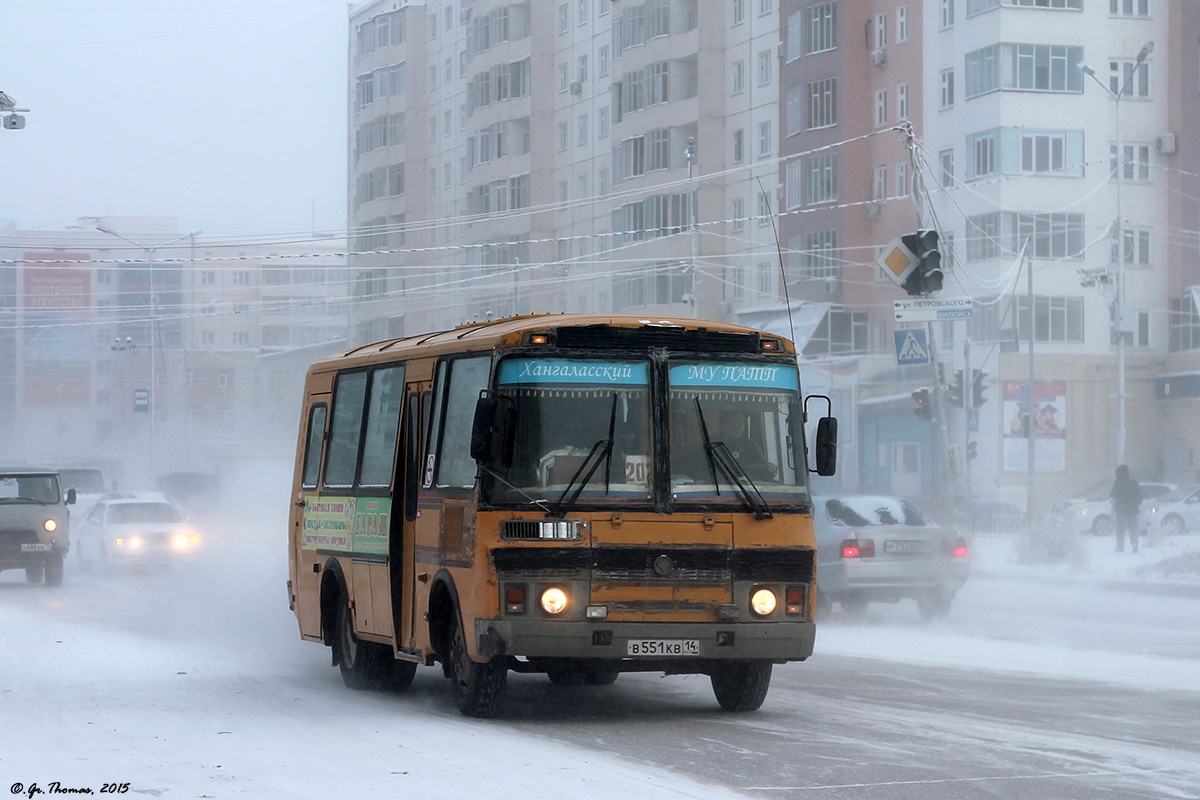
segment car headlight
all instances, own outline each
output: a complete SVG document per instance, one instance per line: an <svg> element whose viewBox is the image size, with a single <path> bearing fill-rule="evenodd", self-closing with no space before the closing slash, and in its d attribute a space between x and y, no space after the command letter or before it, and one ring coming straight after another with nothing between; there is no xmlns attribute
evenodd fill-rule
<svg viewBox="0 0 1200 800"><path fill-rule="evenodd" d="M566 609L568 602L567 593L560 588L556 587L551 587L544 590L541 596L541 605L544 611L549 614L554 615L560 614Z"/></svg>
<svg viewBox="0 0 1200 800"><path fill-rule="evenodd" d="M52 532L56 531L57 527L57 522L53 519L46 519L43 524L44 529L48 532Z"/></svg>
<svg viewBox="0 0 1200 800"><path fill-rule="evenodd" d="M777 605L777 597L770 589L757 589L752 595L750 601L751 609L757 614L761 616L767 616L774 612Z"/></svg>

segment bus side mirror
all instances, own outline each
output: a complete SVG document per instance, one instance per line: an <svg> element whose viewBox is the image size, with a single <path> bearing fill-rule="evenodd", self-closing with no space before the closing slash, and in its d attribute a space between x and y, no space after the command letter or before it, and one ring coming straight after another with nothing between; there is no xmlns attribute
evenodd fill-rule
<svg viewBox="0 0 1200 800"><path fill-rule="evenodd" d="M66 504L71 505L76 504L77 500L77 493L75 488L69 488L66 495Z"/></svg>
<svg viewBox="0 0 1200 800"><path fill-rule="evenodd" d="M815 446L816 473L821 476L832 476L836 473L837 450L837 418L830 416L819 418Z"/></svg>
<svg viewBox="0 0 1200 800"><path fill-rule="evenodd" d="M491 460L495 438L495 425L498 406L497 398L484 392L477 401L473 422L470 446L470 456L478 463L483 463Z"/></svg>

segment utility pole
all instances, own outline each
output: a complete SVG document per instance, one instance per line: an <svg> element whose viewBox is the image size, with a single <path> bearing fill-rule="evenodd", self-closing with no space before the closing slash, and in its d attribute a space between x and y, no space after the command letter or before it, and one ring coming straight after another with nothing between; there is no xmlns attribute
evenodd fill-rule
<svg viewBox="0 0 1200 800"><path fill-rule="evenodd" d="M689 137L686 143L685 156L688 167L689 213L691 229L689 237L691 251L690 278L690 287L691 315L696 318L698 311L698 303L697 292L698 288L697 271L698 267L697 258L697 209L698 197L693 182L693 164L696 153L696 142L694 137Z"/></svg>
<svg viewBox="0 0 1200 800"><path fill-rule="evenodd" d="M1029 323L1028 348L1028 377L1026 391L1027 395L1026 414L1028 420L1027 433L1027 519L1032 528L1033 523L1035 466L1036 420L1033 413L1034 403L1035 355L1034 296L1032 262L1026 255L1028 244L1028 239L1022 250L1023 262L1027 272L1028 317Z"/></svg>
<svg viewBox="0 0 1200 800"><path fill-rule="evenodd" d="M1122 204L1123 174L1125 170L1125 160L1120 123L1120 100L1128 94L1133 81L1148 56L1154 49L1154 43L1150 41L1143 45L1124 84L1115 92L1096 76L1094 69L1082 62L1077 66L1090 77L1113 99L1116 135L1116 217L1115 228L1117 261L1113 327L1117 340L1117 355L1116 372L1118 407L1117 418L1116 465L1125 464L1127 434L1126 419L1126 336L1125 303L1126 299L1125 262L1125 249Z"/></svg>
<svg viewBox="0 0 1200 800"><path fill-rule="evenodd" d="M963 463L966 496L969 500L972 495L970 444L971 435L970 424L970 417L975 409L974 400L974 384L971 360L971 342L969 336L964 343L964 364L962 384L962 398L964 414Z"/></svg>

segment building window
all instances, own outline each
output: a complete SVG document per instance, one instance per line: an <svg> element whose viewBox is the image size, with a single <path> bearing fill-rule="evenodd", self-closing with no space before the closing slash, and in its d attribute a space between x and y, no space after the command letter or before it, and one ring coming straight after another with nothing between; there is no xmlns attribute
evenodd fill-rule
<svg viewBox="0 0 1200 800"><path fill-rule="evenodd" d="M939 152L939 159L941 167L941 184L943 188L951 188L954 184L954 153L953 149L947 149Z"/></svg>
<svg viewBox="0 0 1200 800"><path fill-rule="evenodd" d="M1000 212L990 212L983 214L968 217L967 222L966 249L966 260L970 262L994 258L1000 256Z"/></svg>
<svg viewBox="0 0 1200 800"><path fill-rule="evenodd" d="M887 112L887 89L878 89L875 95L875 127L882 127L886 126L888 117Z"/></svg>
<svg viewBox="0 0 1200 800"><path fill-rule="evenodd" d="M939 0L940 4L939 11L939 15L940 29L944 30L953 27L955 23L955 4L956 0Z"/></svg>
<svg viewBox="0 0 1200 800"><path fill-rule="evenodd" d="M742 162L745 156L744 147L744 129L738 129L733 131L732 138L733 162L738 163Z"/></svg>
<svg viewBox="0 0 1200 800"><path fill-rule="evenodd" d="M1021 135L1021 171L1027 173L1061 173L1065 166L1066 132L1029 132L1023 131Z"/></svg>
<svg viewBox="0 0 1200 800"><path fill-rule="evenodd" d="M805 163L797 159L788 162L785 172L785 203L787 210L793 210L800 207L803 203L803 171Z"/></svg>
<svg viewBox="0 0 1200 800"><path fill-rule="evenodd" d="M895 186L896 195L899 197L908 197L910 193L908 175L909 161L900 161L896 163L895 170L896 177Z"/></svg>
<svg viewBox="0 0 1200 800"><path fill-rule="evenodd" d="M886 178L887 170L885 165L878 165L874 168L873 175L871 195L871 200L877 202L884 200L887 196L886 189Z"/></svg>
<svg viewBox="0 0 1200 800"><path fill-rule="evenodd" d="M663 61L651 64L647 67L648 79L648 105L669 102L669 62Z"/></svg>
<svg viewBox="0 0 1200 800"><path fill-rule="evenodd" d="M609 106L603 106L598 111L598 138L603 139L608 137L610 127L609 110Z"/></svg>
<svg viewBox="0 0 1200 800"><path fill-rule="evenodd" d="M996 172L996 146L997 136L995 132L990 132L985 134L976 134L968 137L969 151L972 155L971 169L967 177L968 180L990 176Z"/></svg>
<svg viewBox="0 0 1200 800"><path fill-rule="evenodd" d="M577 62L577 80L582 84L588 80L588 57L586 54L578 57Z"/></svg>
<svg viewBox="0 0 1200 800"><path fill-rule="evenodd" d="M589 118L587 114L582 114L577 119L577 146L583 146L588 143L589 135Z"/></svg>
<svg viewBox="0 0 1200 800"><path fill-rule="evenodd" d="M1150 13L1149 8L1150 4L1150 0L1109 0L1109 11L1110 15L1147 17Z"/></svg>
<svg viewBox="0 0 1200 800"><path fill-rule="evenodd" d="M837 124L837 77L832 77L807 83L808 102L808 130L831 127Z"/></svg>
<svg viewBox="0 0 1200 800"><path fill-rule="evenodd" d="M770 226L772 221L770 204L768 198L764 192L756 193L758 211L757 216L757 223L758 227L766 227Z"/></svg>
<svg viewBox="0 0 1200 800"><path fill-rule="evenodd" d="M1000 89L1009 90L1078 93L1083 92L1083 74L1078 65L1083 60L1083 47L1018 43L993 45L965 54L966 94L968 98ZM1002 71L1000 64L1006 65Z"/></svg>
<svg viewBox="0 0 1200 800"><path fill-rule="evenodd" d="M563 35L569 31L569 18L570 20L569 8L567 4L561 4L558 8L558 32Z"/></svg>
<svg viewBox="0 0 1200 800"><path fill-rule="evenodd" d="M1122 143L1123 157L1123 179L1127 181L1150 182L1150 146L1146 144L1130 144ZM1110 143L1110 173L1116 181L1117 157L1117 147L1116 143Z"/></svg>
<svg viewBox="0 0 1200 800"><path fill-rule="evenodd" d="M669 128L661 128L650 131L647 135L649 140L648 145L649 152L648 157L648 170L658 170L669 169L670 163Z"/></svg>
<svg viewBox="0 0 1200 800"><path fill-rule="evenodd" d="M758 0L758 16L762 17L770 14L773 9L773 0Z"/></svg>
<svg viewBox="0 0 1200 800"><path fill-rule="evenodd" d="M250 275L249 271L238 270L233 272L232 277L232 284L235 286L250 286Z"/></svg>
<svg viewBox="0 0 1200 800"><path fill-rule="evenodd" d="M836 2L826 2L810 6L804 10L805 17L804 34L805 45L804 50L807 55L835 49L837 45L836 32Z"/></svg>
<svg viewBox="0 0 1200 800"><path fill-rule="evenodd" d="M947 109L954 106L955 99L954 72L953 68L940 70L940 109Z"/></svg>
<svg viewBox="0 0 1200 800"><path fill-rule="evenodd" d="M559 151L565 151L568 146L568 123L565 121L558 123L558 129Z"/></svg>
<svg viewBox="0 0 1200 800"><path fill-rule="evenodd" d="M806 161L806 204L811 205L834 202L838 199L839 191L839 162L838 155L834 153L828 153L809 157Z"/></svg>
<svg viewBox="0 0 1200 800"><path fill-rule="evenodd" d="M769 157L773 151L772 134L772 125L771 121L761 121L758 126L758 157L761 158Z"/></svg>
<svg viewBox="0 0 1200 800"><path fill-rule="evenodd" d="M1051 343L1083 343L1083 327L1084 304L1082 298L1057 296L1033 296L1033 314L1030 313L1029 296L1022 294L1017 296L1017 325L1019 340L1028 341L1032 331L1033 341Z"/></svg>
<svg viewBox="0 0 1200 800"><path fill-rule="evenodd" d="M598 48L597 57L597 73L598 77L607 77L609 74L609 62L610 58L608 45L603 45Z"/></svg>
<svg viewBox="0 0 1200 800"><path fill-rule="evenodd" d="M201 272L201 285L206 285L208 286L215 285L215 271L211 270L205 270Z"/></svg>
<svg viewBox="0 0 1200 800"><path fill-rule="evenodd" d="M897 34L896 38L897 44L904 43L908 40L908 6L903 4L897 7Z"/></svg>
<svg viewBox="0 0 1200 800"><path fill-rule="evenodd" d="M771 83L772 77L772 54L770 50L763 50L758 53L758 84L760 87L767 86Z"/></svg>
<svg viewBox="0 0 1200 800"><path fill-rule="evenodd" d="M770 262L760 262L756 265L757 281L757 291L759 295L768 296L774 293L774 280L775 274Z"/></svg>
<svg viewBox="0 0 1200 800"><path fill-rule="evenodd" d="M1200 349L1200 314L1195 303L1195 294L1185 290L1181 296L1170 298L1169 317L1169 352L1179 352Z"/></svg>
<svg viewBox="0 0 1200 800"><path fill-rule="evenodd" d="M1128 267L1145 268L1150 266L1150 252L1151 230L1144 228L1138 228L1122 227L1122 237L1124 241L1123 254L1124 262ZM1117 258L1116 246L1114 241L1111 256L1111 261L1116 264Z"/></svg>
<svg viewBox="0 0 1200 800"><path fill-rule="evenodd" d="M1150 95L1150 81L1149 74L1151 65L1144 61L1140 68L1135 71L1138 66L1136 60L1109 59L1109 83L1110 89L1114 95L1124 92L1122 98L1133 98L1148 99Z"/></svg>
<svg viewBox="0 0 1200 800"><path fill-rule="evenodd" d="M1082 259L1084 255L1084 215L1077 213L1028 213L1006 212L1006 221L1012 232L1011 250L1016 253L1027 240L1030 245L1028 256L1040 259Z"/></svg>
<svg viewBox="0 0 1200 800"><path fill-rule="evenodd" d="M590 17L589 0L577 0L577 25L584 25L588 23Z"/></svg>
<svg viewBox="0 0 1200 800"><path fill-rule="evenodd" d="M745 227L745 211L744 198L739 198L732 199L731 222L731 228L732 232L737 233L742 232Z"/></svg>
<svg viewBox="0 0 1200 800"><path fill-rule="evenodd" d="M838 279L838 259L836 255L838 248L838 229L830 229L805 233L804 272L804 277L809 280L823 280Z"/></svg>
<svg viewBox="0 0 1200 800"><path fill-rule="evenodd" d="M885 49L887 45L887 16L886 12L880 12L875 15L874 35L875 49L880 50Z"/></svg>
<svg viewBox="0 0 1200 800"><path fill-rule="evenodd" d="M732 24L734 26L742 24L744 21L745 15L744 0L731 0Z"/></svg>
<svg viewBox="0 0 1200 800"><path fill-rule="evenodd" d="M744 71L744 60L737 60L731 66L731 94L736 95L744 92L744 82L745 78Z"/></svg>
<svg viewBox="0 0 1200 800"><path fill-rule="evenodd" d="M908 93L909 85L906 81L897 85L897 119L900 121L908 119L909 115Z"/></svg>
<svg viewBox="0 0 1200 800"><path fill-rule="evenodd" d="M965 63L966 97L971 98L1000 88L999 71L999 59L1000 45L992 45L966 54Z"/></svg>

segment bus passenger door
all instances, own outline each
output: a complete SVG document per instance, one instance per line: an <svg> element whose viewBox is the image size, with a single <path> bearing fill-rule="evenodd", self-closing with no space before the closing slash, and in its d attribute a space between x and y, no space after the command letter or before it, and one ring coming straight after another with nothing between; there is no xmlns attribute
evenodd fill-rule
<svg viewBox="0 0 1200 800"><path fill-rule="evenodd" d="M413 649L414 569L414 536L422 446L423 420L420 384L410 384L405 397L401 438L402 452L396 462L389 556L393 624L397 650Z"/></svg>
<svg viewBox="0 0 1200 800"><path fill-rule="evenodd" d="M329 397L327 393L312 395L304 430L303 449L293 488L293 506L291 510L292 531L290 557L291 594L302 637L317 640L322 638L319 598L320 573L313 570L319 560L316 551L315 537L309 529L311 525L306 512L310 502L319 496L318 486L326 433Z"/></svg>

